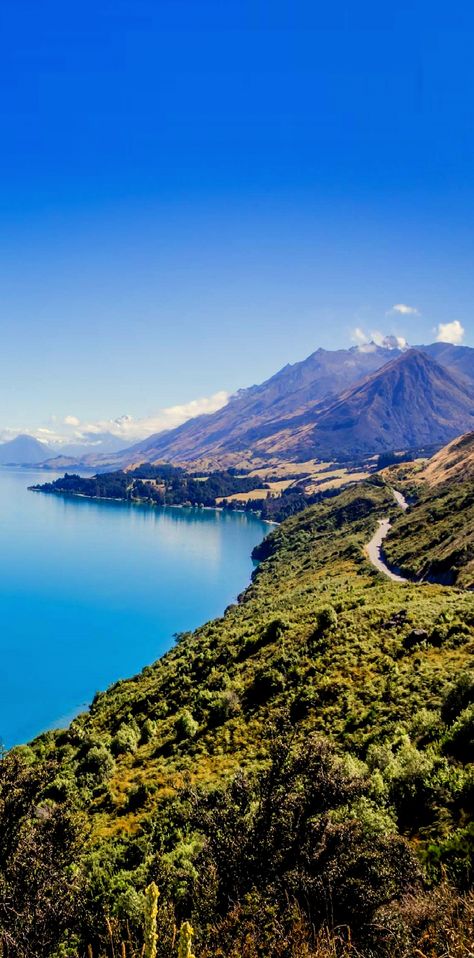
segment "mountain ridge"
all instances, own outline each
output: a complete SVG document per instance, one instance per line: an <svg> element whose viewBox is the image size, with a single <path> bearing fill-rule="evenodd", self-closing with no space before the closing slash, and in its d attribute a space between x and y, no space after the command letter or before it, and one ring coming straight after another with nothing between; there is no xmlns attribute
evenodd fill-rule
<svg viewBox="0 0 474 958"><path fill-rule="evenodd" d="M443 444L455 436L474 426L474 386L465 378L460 379L452 367L442 365L419 350L411 349L406 351L394 350L387 362L350 386L332 401L327 394L298 405L284 418L278 418L278 409L270 406L270 415L253 426L247 421L230 437L221 430L211 429L220 413L214 414L203 424L206 431L205 440L200 433L201 422L195 420L185 424L173 432L149 439L130 450L130 455L159 455L165 458L209 455L249 449L258 455L270 455L293 458L297 456L339 459L375 454L391 449ZM191 442L183 446L182 439L190 436ZM416 409L418 413L415 423L412 418ZM387 429L386 422L391 422L392 429ZM232 409L229 402L227 417ZM345 421L349 415L350 427Z"/></svg>
<svg viewBox="0 0 474 958"><path fill-rule="evenodd" d="M20 434L13 439L0 444L0 465L31 465L43 462L48 454L53 454L53 450L44 443L41 442L34 437L27 434Z"/></svg>
<svg viewBox="0 0 474 958"><path fill-rule="evenodd" d="M457 481L474 480L474 431L459 436L430 459L424 468L415 478L426 483L431 486L436 486L448 481Z"/></svg>
<svg viewBox="0 0 474 958"><path fill-rule="evenodd" d="M474 425L474 387L459 379L456 374L419 350L410 349L348 391L319 418L314 431L316 446L320 455L334 446L333 432L338 432L337 451L359 456L401 448L414 448L432 444L443 444ZM347 438L345 446L342 437L345 431ZM321 431L326 434L323 442Z"/></svg>
<svg viewBox="0 0 474 958"><path fill-rule="evenodd" d="M324 424L329 422L327 412L330 406L342 400L349 389L364 385L366 378L411 352L407 349L382 347L373 343L366 346L332 351L320 348L298 363L288 364L264 382L238 391L232 396L227 404L216 412L193 418L173 429L154 434L115 453L82 457L81 465L103 469L133 465L144 461L186 463L209 459L218 466L234 465L246 457L294 456L296 447L306 448L307 436L319 418ZM455 389L470 395L474 380L474 348L435 343L427 346L415 347L416 351L425 354L437 369L445 369L455 382ZM467 431L471 426L468 414L458 419L450 435L438 429L430 444L443 444L458 433ZM49 468L76 466L78 461L61 456L46 463ZM325 443L325 455L335 458L340 454L336 444ZM370 450L376 453L396 446L382 443ZM272 443L268 438L279 433L281 437Z"/></svg>

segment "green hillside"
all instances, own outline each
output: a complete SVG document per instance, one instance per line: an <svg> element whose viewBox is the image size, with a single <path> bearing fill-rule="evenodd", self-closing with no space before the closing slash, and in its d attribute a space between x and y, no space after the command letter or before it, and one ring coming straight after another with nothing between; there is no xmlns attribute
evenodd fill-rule
<svg viewBox="0 0 474 958"><path fill-rule="evenodd" d="M144 889L152 879L159 885L158 958L174 954L173 923L189 917L196 929L196 958L306 958L332 955L397 956L444 954L448 926L454 955L468 954L474 911L469 895L474 845L474 594L456 586L393 583L372 569L362 550L383 515L394 519L393 541L404 522L384 481L374 477L283 522L256 551L261 562L248 589L223 617L178 638L175 647L158 662L97 696L89 712L75 719L67 731L51 732L8 755L0 765L0 916L5 956L139 955L143 933ZM412 544L404 535L405 552L418 553L419 535Z"/></svg>
<svg viewBox="0 0 474 958"><path fill-rule="evenodd" d="M399 568L409 577L453 584L469 590L474 590L474 432L459 437L436 453L428 462L406 463L386 469L383 473L387 480L400 490L404 490L411 504L409 510L403 515L399 514L384 544L384 552L389 563Z"/></svg>
<svg viewBox="0 0 474 958"><path fill-rule="evenodd" d="M416 489L416 501L404 516L398 518L384 544L384 551L389 561L402 569L404 573L415 578L430 578L470 589L474 589L474 482L470 481L447 483L436 487L422 486Z"/></svg>

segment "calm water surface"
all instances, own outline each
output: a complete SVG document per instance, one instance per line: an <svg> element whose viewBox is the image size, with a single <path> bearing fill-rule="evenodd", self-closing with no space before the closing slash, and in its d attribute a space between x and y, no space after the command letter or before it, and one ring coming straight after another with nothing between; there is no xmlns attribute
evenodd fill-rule
<svg viewBox="0 0 474 958"><path fill-rule="evenodd" d="M0 738L7 746L27 740L46 728L66 723L80 707L90 702L95 692L151 663L173 644L173 633L190 629L221 613L249 581L253 565L249 554L270 528L256 518L237 513L151 507L51 496L27 491L27 485L50 478L43 473L27 470L0 469Z"/></svg>

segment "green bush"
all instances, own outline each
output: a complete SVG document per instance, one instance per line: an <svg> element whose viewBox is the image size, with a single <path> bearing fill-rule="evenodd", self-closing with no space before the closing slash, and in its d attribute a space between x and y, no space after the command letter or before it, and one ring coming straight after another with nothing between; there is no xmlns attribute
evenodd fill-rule
<svg viewBox="0 0 474 958"><path fill-rule="evenodd" d="M119 755L125 753L133 753L137 750L139 736L136 727L130 724L123 723L119 728L111 743L111 748L114 755Z"/></svg>
<svg viewBox="0 0 474 958"><path fill-rule="evenodd" d="M111 752L104 744L92 746L78 765L78 773L80 777L93 779L94 784L100 784L112 776L115 768L115 762Z"/></svg>
<svg viewBox="0 0 474 958"><path fill-rule="evenodd" d="M474 702L474 672L463 672L457 679L455 683L447 694L441 710L441 716L443 721L448 725L452 724L461 712L469 705Z"/></svg>
<svg viewBox="0 0 474 958"><path fill-rule="evenodd" d="M337 614L335 610L332 606L327 606L319 611L318 616L318 623L317 627L320 634L324 634L337 628L338 620Z"/></svg>
<svg viewBox="0 0 474 958"><path fill-rule="evenodd" d="M140 739L143 744L147 744L152 741L156 734L156 726L155 722L150 719L146 719L142 727L141 732Z"/></svg>
<svg viewBox="0 0 474 958"><path fill-rule="evenodd" d="M474 761L474 702L462 711L447 733L444 740L444 751L459 760L466 763Z"/></svg>
<svg viewBox="0 0 474 958"><path fill-rule="evenodd" d="M214 727L223 723L233 716L238 714L241 708L239 697L233 689L227 689L213 696L208 706L209 710L209 724Z"/></svg>
<svg viewBox="0 0 474 958"><path fill-rule="evenodd" d="M285 680L281 672L273 668L260 668L256 673L252 683L247 690L246 697L246 701L249 706L261 705L277 694L282 691L285 685Z"/></svg>
<svg viewBox="0 0 474 958"><path fill-rule="evenodd" d="M126 805L125 807L127 811L135 811L145 806L149 798L152 793L152 789L146 783L141 783L131 788L127 795Z"/></svg>
<svg viewBox="0 0 474 958"><path fill-rule="evenodd" d="M192 714L188 709L184 709L175 722L175 731L178 741L182 741L194 738L198 731L199 726Z"/></svg>

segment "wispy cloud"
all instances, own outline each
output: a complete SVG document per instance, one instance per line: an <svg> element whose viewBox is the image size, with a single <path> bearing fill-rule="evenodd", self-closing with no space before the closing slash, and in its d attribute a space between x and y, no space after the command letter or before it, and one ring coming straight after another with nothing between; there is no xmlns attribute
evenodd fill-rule
<svg viewBox="0 0 474 958"><path fill-rule="evenodd" d="M385 334L377 330L373 330L369 333L365 332L361 327L356 327L353 331L351 337L352 341L356 343L361 351L366 352L372 351L378 346L388 349L405 349L407 346L407 341L403 336L392 334Z"/></svg>
<svg viewBox="0 0 474 958"><path fill-rule="evenodd" d="M369 338L362 328L356 327L352 332L351 337L352 341L359 345L365 345L369 340Z"/></svg>
<svg viewBox="0 0 474 958"><path fill-rule="evenodd" d="M145 438L152 434L177 427L189 419L216 411L228 402L229 394L225 391L219 391L208 397L202 397L183 404L163 408L148 417L136 418L129 415L122 415L113 419L94 421L82 421L76 415L68 415L54 428L41 426L33 429L27 427L14 429L7 427L0 431L0 440L7 441L22 432L27 433L46 443L54 445L86 444L92 447L99 445L105 433L123 440L124 446Z"/></svg>
<svg viewBox="0 0 474 958"><path fill-rule="evenodd" d="M462 325L457 319L451 322L438 324L436 331L436 338L438 342L446 342L454 345L458 345L462 343L465 334L465 330Z"/></svg>
<svg viewBox="0 0 474 958"><path fill-rule="evenodd" d="M103 420L91 423L81 423L79 430L80 434L92 435L107 432L127 440L140 439L157 432L177 427L189 419L194 418L202 414L208 414L216 411L228 402L229 394L225 391L220 391L208 397L204 397L185 403L161 409L151 416L137 419L125 414L113 420Z"/></svg>
<svg viewBox="0 0 474 958"><path fill-rule="evenodd" d="M394 305L387 311L387 315L394 313L406 316L407 315L420 315L418 308L403 303L399 303Z"/></svg>

